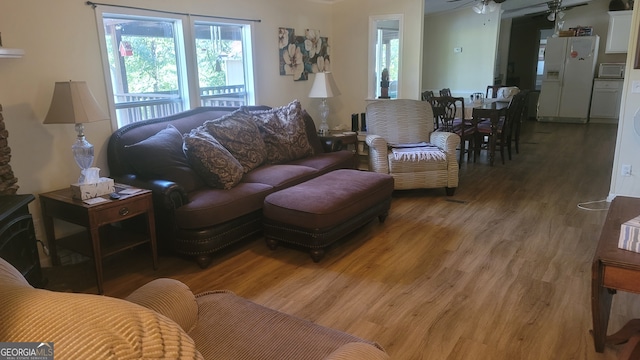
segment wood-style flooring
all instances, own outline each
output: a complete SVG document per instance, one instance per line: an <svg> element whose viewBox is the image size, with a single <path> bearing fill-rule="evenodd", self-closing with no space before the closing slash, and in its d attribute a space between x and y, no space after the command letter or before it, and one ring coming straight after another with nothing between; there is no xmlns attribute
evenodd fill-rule
<svg viewBox="0 0 640 360"><path fill-rule="evenodd" d="M374 221L331 248L321 262L315 264L307 253L283 246L272 252L259 237L218 254L209 268L203 270L190 260L168 255L160 256L158 270L152 271L150 256L145 248L108 259L104 269L106 295L123 297L142 284L159 277L171 277L185 282L195 293L213 289L229 289L258 303L375 341L383 345L393 359L616 359L622 346L608 346L603 354L595 353L591 336L590 284L591 262L606 213L607 202L597 202L584 205L588 210L578 208L581 203L604 200L608 195L617 126L602 124L556 124L531 122L524 123L520 152L503 166L498 153L496 164L490 167L485 153L476 163L462 163L459 187L454 197L446 197L443 189L398 192L394 194L390 213L384 225ZM82 265L48 271L51 287L81 292L96 292L93 267ZM614 298L609 332L615 331L631 318L640 317L640 295L619 292Z"/></svg>

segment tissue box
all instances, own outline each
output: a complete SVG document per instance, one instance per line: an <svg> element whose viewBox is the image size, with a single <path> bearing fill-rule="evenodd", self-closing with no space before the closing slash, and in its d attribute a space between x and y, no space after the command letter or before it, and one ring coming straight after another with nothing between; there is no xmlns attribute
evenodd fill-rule
<svg viewBox="0 0 640 360"><path fill-rule="evenodd" d="M640 215L622 224L620 234L618 245L619 248L622 249L640 253Z"/></svg>
<svg viewBox="0 0 640 360"><path fill-rule="evenodd" d="M73 198L84 200L93 198L104 195L109 194L115 191L114 180L110 178L102 177L95 183L86 183L80 184L76 183L71 185L72 194Z"/></svg>

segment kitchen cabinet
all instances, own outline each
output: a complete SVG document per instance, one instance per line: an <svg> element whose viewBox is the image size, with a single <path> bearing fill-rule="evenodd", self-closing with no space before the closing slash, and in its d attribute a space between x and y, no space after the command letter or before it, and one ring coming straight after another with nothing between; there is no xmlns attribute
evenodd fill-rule
<svg viewBox="0 0 640 360"><path fill-rule="evenodd" d="M623 79L595 79L593 88L590 111L589 118L589 122L600 123L617 123L619 115L623 86Z"/></svg>
<svg viewBox="0 0 640 360"><path fill-rule="evenodd" d="M627 10L625 11L612 11L608 12L609 16L609 24L606 42L605 53L609 54L612 53L627 53L628 49L628 45L630 37L632 17L632 10Z"/></svg>

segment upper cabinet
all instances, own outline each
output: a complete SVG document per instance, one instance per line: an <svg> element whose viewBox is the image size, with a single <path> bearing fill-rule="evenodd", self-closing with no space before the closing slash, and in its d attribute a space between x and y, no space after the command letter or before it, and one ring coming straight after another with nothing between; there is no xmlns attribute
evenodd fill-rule
<svg viewBox="0 0 640 360"><path fill-rule="evenodd" d="M606 43L605 53L609 54L612 53L627 53L628 49L628 45L630 37L632 17L632 10L625 11L612 11L608 12L610 18Z"/></svg>

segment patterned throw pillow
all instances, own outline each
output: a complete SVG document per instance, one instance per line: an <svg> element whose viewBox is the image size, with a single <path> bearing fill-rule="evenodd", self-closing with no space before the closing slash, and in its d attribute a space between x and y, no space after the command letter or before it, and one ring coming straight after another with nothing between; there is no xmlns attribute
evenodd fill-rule
<svg viewBox="0 0 640 360"><path fill-rule="evenodd" d="M207 185L217 188L229 189L239 183L243 175L243 167L224 146L223 146L202 126L201 126L184 135L184 144L189 161L194 169L203 179Z"/></svg>
<svg viewBox="0 0 640 360"><path fill-rule="evenodd" d="M313 155L313 149L309 143L305 128L301 104L298 100L294 100L288 105L267 110L252 111L248 112L255 117L267 149L267 162L274 164L282 163Z"/></svg>
<svg viewBox="0 0 640 360"><path fill-rule="evenodd" d="M125 146L124 153L129 163L136 173L142 177L163 179L175 182L179 184L188 192L200 187L204 185L202 180L198 175L190 166L183 149L183 135L173 126L169 124L166 128L153 135L146 139L134 144Z"/></svg>
<svg viewBox="0 0 640 360"><path fill-rule="evenodd" d="M243 111L237 110L218 119L206 121L204 125L208 132L235 157L242 166L245 173L249 172L263 163L266 158L266 148L255 120L251 115Z"/></svg>

